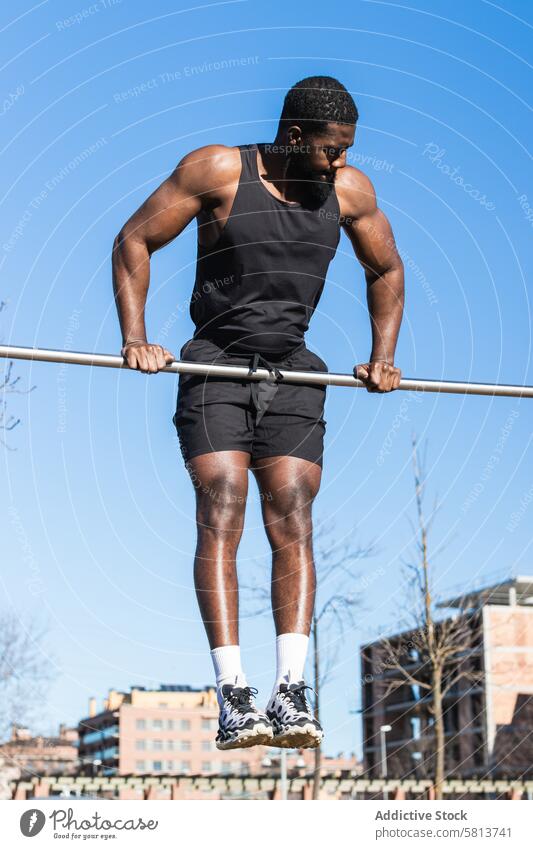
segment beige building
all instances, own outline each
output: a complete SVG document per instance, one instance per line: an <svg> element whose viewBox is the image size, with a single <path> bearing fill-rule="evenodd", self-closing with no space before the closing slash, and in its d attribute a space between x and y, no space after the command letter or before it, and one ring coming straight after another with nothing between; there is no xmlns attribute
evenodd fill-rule
<svg viewBox="0 0 533 849"><path fill-rule="evenodd" d="M468 777L482 774L505 777L533 777L533 576L513 578L475 591L465 592L439 605L443 609L453 609L468 622L472 630L471 650L465 653L464 662L465 669L478 675L478 682L474 684L466 678L453 687L444 701L444 718L446 741L445 761L447 775ZM431 694L408 683L385 696L388 681L397 674L386 668L384 644L380 640L362 646L361 659L363 700L364 774L370 777L382 776L385 757L388 776L424 778L431 769L433 728L430 710ZM406 664L419 678L429 672L415 651L406 656ZM407 644L416 643L416 632L405 632L389 638L392 644L401 640Z"/></svg>
<svg viewBox="0 0 533 849"><path fill-rule="evenodd" d="M279 770L274 749L265 747L220 751L214 746L218 724L218 707L215 689L211 687L197 688L185 685L162 685L159 690L147 690L141 687L134 687L127 693L111 690L103 705L103 710L97 712L96 699L90 699L89 716L79 723L79 753L82 773L88 775L258 775ZM288 754L288 769L309 771L313 760L313 752L308 749ZM354 764L353 759L341 757L324 759L324 770L348 768Z"/></svg>
<svg viewBox="0 0 533 849"><path fill-rule="evenodd" d="M10 740L0 745L0 756L6 768L16 771L17 777L26 778L54 775L72 775L77 771L78 759L77 743L78 739L77 730L60 724L57 736L35 736L26 728L13 724Z"/></svg>

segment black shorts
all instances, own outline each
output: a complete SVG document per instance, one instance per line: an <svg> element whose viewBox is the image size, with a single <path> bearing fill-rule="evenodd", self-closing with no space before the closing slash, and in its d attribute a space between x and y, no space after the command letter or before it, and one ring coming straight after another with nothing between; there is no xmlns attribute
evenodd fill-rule
<svg viewBox="0 0 533 849"><path fill-rule="evenodd" d="M234 450L248 452L253 460L274 456L294 456L322 465L323 446L326 423L324 419L325 386L301 385L270 381L255 381L180 374L176 411L173 420L176 427L183 459L187 462L198 455L219 451ZM185 343L180 352L180 359L187 361L252 366L254 354L230 353L209 340L202 338L194 338ZM281 359L267 354L268 362L280 369L310 371L327 371L327 364L303 344ZM258 367L265 367L265 360L259 360Z"/></svg>

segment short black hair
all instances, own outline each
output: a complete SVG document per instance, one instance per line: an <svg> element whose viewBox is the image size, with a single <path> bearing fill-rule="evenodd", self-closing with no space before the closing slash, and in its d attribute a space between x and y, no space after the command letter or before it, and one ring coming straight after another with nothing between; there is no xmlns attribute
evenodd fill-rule
<svg viewBox="0 0 533 849"><path fill-rule="evenodd" d="M311 76L303 79L296 83L286 94L279 125L287 127L296 123L311 134L319 134L325 131L328 123L335 123L355 125L358 119L359 115L356 105L352 97L343 84L335 78L328 76Z"/></svg>

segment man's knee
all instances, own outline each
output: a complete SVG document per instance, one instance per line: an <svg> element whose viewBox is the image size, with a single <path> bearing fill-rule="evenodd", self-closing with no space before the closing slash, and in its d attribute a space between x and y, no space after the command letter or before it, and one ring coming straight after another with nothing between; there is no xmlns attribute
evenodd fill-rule
<svg viewBox="0 0 533 849"><path fill-rule="evenodd" d="M271 500L262 502L267 532L276 545L296 542L309 543L312 531L312 505L316 493L314 488L308 486L306 482L294 482L287 485L272 495Z"/></svg>
<svg viewBox="0 0 533 849"><path fill-rule="evenodd" d="M213 476L202 482L196 488L197 514L197 521L201 527L223 532L236 530L242 527L246 501L246 492L240 480L227 474Z"/></svg>

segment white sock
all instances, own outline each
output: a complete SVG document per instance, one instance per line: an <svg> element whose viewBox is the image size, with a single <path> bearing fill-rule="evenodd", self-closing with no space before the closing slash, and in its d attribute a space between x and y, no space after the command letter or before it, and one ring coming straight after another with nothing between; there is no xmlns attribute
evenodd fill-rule
<svg viewBox="0 0 533 849"><path fill-rule="evenodd" d="M214 648L210 651L216 677L217 697L220 707L223 701L221 692L222 688L225 684L242 687L247 686L246 677L242 668L240 650L240 645L231 645Z"/></svg>
<svg viewBox="0 0 533 849"><path fill-rule="evenodd" d="M275 693L280 683L295 683L303 679L305 663L308 649L309 639L307 635L299 633L286 633L276 637L276 678L273 691Z"/></svg>

